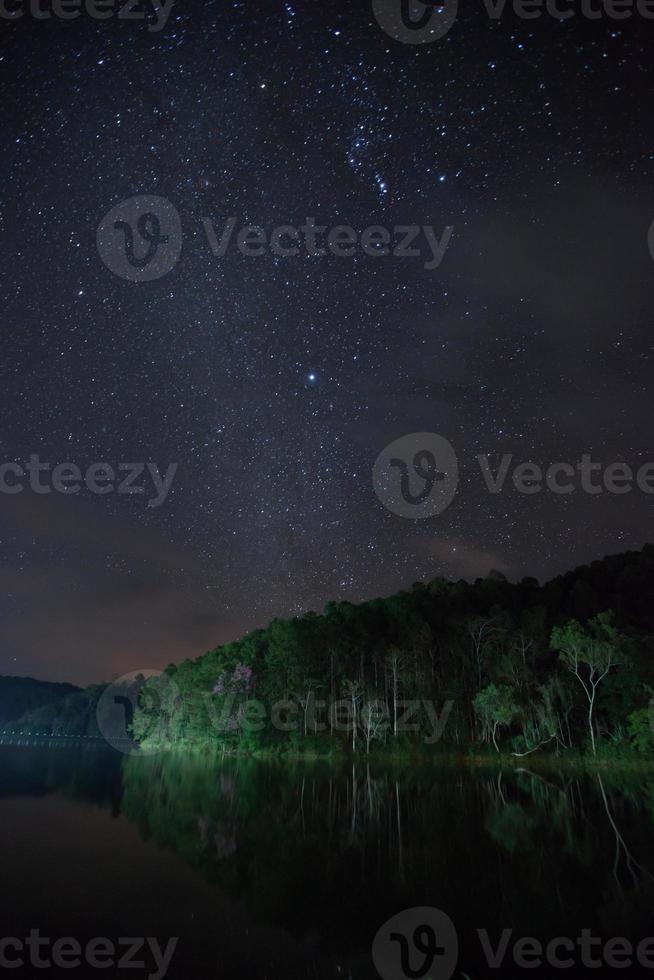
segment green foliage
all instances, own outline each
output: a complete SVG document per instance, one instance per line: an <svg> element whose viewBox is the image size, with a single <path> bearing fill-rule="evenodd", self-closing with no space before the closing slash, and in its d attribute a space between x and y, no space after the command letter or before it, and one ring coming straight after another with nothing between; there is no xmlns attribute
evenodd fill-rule
<svg viewBox="0 0 654 980"><path fill-rule="evenodd" d="M559 651L564 664L574 672L583 664L587 669L589 674L606 675L611 668L623 662L625 657L625 643L614 624L614 613L607 611L590 620L586 627L574 619L570 621L562 627L555 627L552 633L551 644L553 649Z"/></svg>
<svg viewBox="0 0 654 980"><path fill-rule="evenodd" d="M519 710L513 699L513 691L505 685L499 687L494 684L490 684L475 697L473 703L475 710L480 717L488 722L503 725L509 725Z"/></svg>
<svg viewBox="0 0 654 980"><path fill-rule="evenodd" d="M477 694L473 701L473 707L483 726L485 737L491 737L497 749L496 733L500 726L509 726L520 710L514 701L514 693L511 688L505 685L498 686L492 683Z"/></svg>
<svg viewBox="0 0 654 980"><path fill-rule="evenodd" d="M614 614L610 611L596 615L585 627L576 620L572 620L562 627L553 629L551 644L553 648L559 652L562 662L575 677L582 688L588 704L588 725L593 755L596 755L596 742L594 713L598 690L602 684L614 669L625 662L629 658L626 652L627 640L618 631L614 624Z"/></svg>
<svg viewBox="0 0 654 980"><path fill-rule="evenodd" d="M654 729L652 723L652 713L650 709L643 708L633 711L628 717L628 734L635 749L640 753L644 753L650 756L654 755Z"/></svg>
<svg viewBox="0 0 654 980"><path fill-rule="evenodd" d="M158 719L144 703L136 710L135 733L179 746L214 746L224 752L309 754L343 752L362 754L435 751L439 745L465 751L479 738L496 744L500 730L520 752L581 750L588 742L606 743L626 724L645 684L654 684L654 619L644 594L654 592L654 552L648 549L595 563L540 587L534 578L512 584L496 573L472 584L435 579L389 597L355 605L348 602L328 603L323 613L281 620L200 657L166 669L177 698L155 708ZM408 731L400 725L407 701L416 705ZM350 726L341 724L339 714L349 716ZM249 723L261 711L261 725ZM437 722L449 704L441 729ZM237 681L248 674L246 687ZM592 700L590 708L581 686Z"/></svg>

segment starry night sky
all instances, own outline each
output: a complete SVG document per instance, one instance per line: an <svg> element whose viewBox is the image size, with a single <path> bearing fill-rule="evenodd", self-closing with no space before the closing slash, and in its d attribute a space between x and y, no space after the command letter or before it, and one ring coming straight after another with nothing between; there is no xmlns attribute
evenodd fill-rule
<svg viewBox="0 0 654 980"><path fill-rule="evenodd" d="M164 31L152 34L142 22L0 20L1 153L0 240L2 460L25 461L32 452L54 465L141 460L180 464L171 492L158 509L137 495L0 495L2 575L0 672L85 683L195 655L275 617L322 609L329 599L359 601L438 576L475 578L495 567L514 579L530 573L544 579L601 555L641 547L651 536L653 498L635 492L625 496L487 494L474 455L512 453L516 461L623 460L635 465L654 457L650 400L654 266L646 240L654 212L652 112L654 21L521 21L508 12L496 23L469 1L446 37L422 47L397 43L380 29L368 2L178 2ZM211 256L200 221L209 216L219 228L233 214L241 223L352 225L452 225L455 231L440 268L425 271L421 260L374 256L337 257ZM372 464L387 442L418 430L439 432L456 447L462 483L448 511L425 522L401 519L383 508L372 487ZM98 256L95 231L109 209L137 193L164 196L179 210L185 237L182 257L173 272L151 283L130 283L113 275Z"/></svg>

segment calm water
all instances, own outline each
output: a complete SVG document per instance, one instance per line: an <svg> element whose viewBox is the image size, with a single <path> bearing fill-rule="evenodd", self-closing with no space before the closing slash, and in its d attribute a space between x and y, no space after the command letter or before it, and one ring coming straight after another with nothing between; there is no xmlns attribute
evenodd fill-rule
<svg viewBox="0 0 654 980"><path fill-rule="evenodd" d="M635 942L654 933L654 777L606 775L602 777L486 771L473 773L452 766L410 771L359 767L293 766L246 760L217 760L205 757L126 757L99 747L0 746L0 867L2 871L2 937L24 937L33 929L52 939L73 936L82 944L94 937L156 937L164 948L170 937L180 937L167 973L171 980L210 978L376 978L370 947L379 927L396 912L416 906L435 906L449 915L458 934L459 955L454 977L654 976L654 969L586 968L578 961L572 969L518 969L509 951L500 970L487 967L476 930L485 929L494 948L504 929L513 929L510 944L520 937L579 937L584 927L603 940L624 936ZM145 968L37 970L29 966L6 973L12 976L145 977L156 969L147 955ZM429 978L447 980L437 957Z"/></svg>

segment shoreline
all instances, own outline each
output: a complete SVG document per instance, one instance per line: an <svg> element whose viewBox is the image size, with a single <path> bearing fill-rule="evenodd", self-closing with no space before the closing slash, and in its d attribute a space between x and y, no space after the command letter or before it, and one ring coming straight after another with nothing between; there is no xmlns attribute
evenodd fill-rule
<svg viewBox="0 0 654 980"><path fill-rule="evenodd" d="M545 771L574 771L587 773L613 771L654 772L654 760L637 756L608 756L601 753L596 757L572 752L567 755L516 756L511 753L496 753L444 751L427 755L416 751L351 755L346 752L323 753L315 752L231 749L227 750L204 743L177 745L173 743L150 745L145 741L143 757L160 753L218 758L247 759L285 763L322 763L334 767L357 765L362 766L400 768L409 773L414 766L484 770L512 769L517 772L538 769Z"/></svg>

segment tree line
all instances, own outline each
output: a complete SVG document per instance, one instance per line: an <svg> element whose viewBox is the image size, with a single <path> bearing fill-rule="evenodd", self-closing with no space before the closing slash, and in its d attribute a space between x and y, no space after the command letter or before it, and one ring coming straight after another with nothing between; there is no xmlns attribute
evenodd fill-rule
<svg viewBox="0 0 654 980"><path fill-rule="evenodd" d="M513 584L498 572L472 583L435 578L396 595L359 604L330 602L323 613L273 621L268 627L165 670L164 685L145 684L133 727L137 737L182 746L212 744L226 751L291 751L317 753L401 752L433 747L434 719L439 723L438 741L442 746L467 751L478 745L523 756L539 751L565 752L650 751L654 746L649 707L654 685L652 646L654 634L654 547L605 558L541 585L532 577ZM407 706L414 706L410 729L397 721L406 717Z"/></svg>

